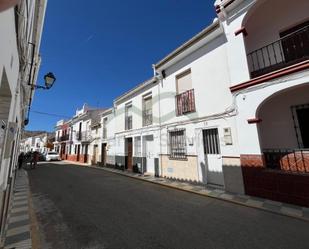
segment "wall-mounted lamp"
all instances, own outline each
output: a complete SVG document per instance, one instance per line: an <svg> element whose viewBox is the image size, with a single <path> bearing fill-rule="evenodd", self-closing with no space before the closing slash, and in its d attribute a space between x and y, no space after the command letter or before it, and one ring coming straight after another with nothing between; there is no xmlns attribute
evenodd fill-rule
<svg viewBox="0 0 309 249"><path fill-rule="evenodd" d="M47 90L51 88L55 82L56 80L56 78L53 73L50 72L48 73L44 76L45 86L37 85L30 85L34 88L39 89L43 89Z"/></svg>

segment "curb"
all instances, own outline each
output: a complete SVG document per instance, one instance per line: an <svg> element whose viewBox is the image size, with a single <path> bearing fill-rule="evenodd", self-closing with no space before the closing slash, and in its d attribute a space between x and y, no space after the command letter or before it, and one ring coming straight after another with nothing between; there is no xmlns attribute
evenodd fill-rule
<svg viewBox="0 0 309 249"><path fill-rule="evenodd" d="M186 189L181 187L175 186L161 182L148 180L149 179L142 178L132 175L124 173L120 171L118 172L112 169L102 167L87 165L89 164L76 164L68 162L65 162L66 164L73 165L81 167L85 167L95 169L103 170L112 173L135 179L138 180L150 183L167 187L173 189L179 190L185 192L192 193L201 196L223 201L234 204L251 208L268 212L275 214L292 218L307 222L309 222L309 217L304 217L282 212L269 209L262 206L260 207L252 205L238 201L230 199L224 198L206 193L201 193L190 189ZM225 192L226 193L230 194L231 193ZM234 195L237 196L239 195Z"/></svg>

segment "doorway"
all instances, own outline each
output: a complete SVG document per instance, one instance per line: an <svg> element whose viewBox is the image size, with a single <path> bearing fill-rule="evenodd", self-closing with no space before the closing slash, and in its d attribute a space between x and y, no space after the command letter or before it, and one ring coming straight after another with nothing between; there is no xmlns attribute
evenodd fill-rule
<svg viewBox="0 0 309 249"><path fill-rule="evenodd" d="M98 145L94 145L93 147L93 151L92 164L95 165L97 164L97 159L98 159L97 155L98 151Z"/></svg>
<svg viewBox="0 0 309 249"><path fill-rule="evenodd" d="M144 136L144 153L146 160L146 168L143 170L146 172L151 174L155 174L154 156L154 142L153 135L147 135L149 136Z"/></svg>
<svg viewBox="0 0 309 249"><path fill-rule="evenodd" d="M132 164L133 157L132 142L132 138L127 138L126 141L126 169L130 170L128 171L133 171L133 162Z"/></svg>
<svg viewBox="0 0 309 249"><path fill-rule="evenodd" d="M106 166L106 162L107 150L107 145L106 143L102 143L101 152L101 160L102 166Z"/></svg>
<svg viewBox="0 0 309 249"><path fill-rule="evenodd" d="M80 159L80 145L77 145L77 161L81 160Z"/></svg>
<svg viewBox="0 0 309 249"><path fill-rule="evenodd" d="M224 184L222 160L222 156L221 155L219 137L217 128L212 128L214 129L209 129L203 130L203 141L205 158L205 162L207 170L207 183L210 184L223 186Z"/></svg>

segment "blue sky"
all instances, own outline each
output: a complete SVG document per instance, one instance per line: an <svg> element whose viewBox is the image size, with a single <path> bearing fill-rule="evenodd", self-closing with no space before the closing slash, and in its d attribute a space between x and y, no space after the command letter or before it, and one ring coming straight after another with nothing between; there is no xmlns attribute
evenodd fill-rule
<svg viewBox="0 0 309 249"><path fill-rule="evenodd" d="M114 98L147 79L151 77L153 73L151 65L157 62L173 50L210 24L215 16L213 1L209 0L159 0L155 1L135 0L126 1L122 0L96 0L90 1L78 0L72 1L50 0L48 4L41 47L42 61L38 83L43 83L43 77L46 72L52 71L56 75L57 80L53 88L47 91L37 90L31 110L42 112L58 114L71 117L76 109L87 103L92 106L110 107ZM52 131L56 121L62 118L30 113L30 123L26 128L30 130L47 130Z"/></svg>

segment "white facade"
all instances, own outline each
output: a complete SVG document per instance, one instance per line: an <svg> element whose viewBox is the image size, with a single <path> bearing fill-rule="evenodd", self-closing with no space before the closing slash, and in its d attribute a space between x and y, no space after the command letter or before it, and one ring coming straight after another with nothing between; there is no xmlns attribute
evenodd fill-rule
<svg viewBox="0 0 309 249"><path fill-rule="evenodd" d="M21 140L20 145L20 151L25 153L29 152L33 152L36 151L41 153L44 154L50 150L48 147L48 134L46 133L35 136L26 138Z"/></svg>
<svg viewBox="0 0 309 249"><path fill-rule="evenodd" d="M36 79L40 64L40 58L39 54L41 38L46 6L46 0L39 1L31 1L27 3L23 1L14 9L13 7L7 10L0 12L0 98L0 120L1 124L0 133L0 161L1 165L0 172L0 200L4 208L1 212L3 224L6 220L6 215L5 211L10 199L11 185L13 184L13 180L17 157L19 150L18 146L21 134L27 114L27 107L31 104L30 100L34 93L28 84L36 84ZM4 227L2 223L0 228Z"/></svg>
<svg viewBox="0 0 309 249"><path fill-rule="evenodd" d="M308 153L303 152L309 148L308 126L309 104L308 86L309 78L309 40L308 1L301 0L296 3L285 0L216 0L215 7L218 17L208 27L153 66L154 77L114 100L113 108L101 116L101 124L94 129L100 129L101 139L97 138L90 153L96 154L97 162L118 167L180 180L191 181L218 186L232 192L252 194L279 200L289 200L294 198L291 193L287 194L270 190L260 184L266 179L263 169L280 166L279 170L309 172ZM278 156L277 149L286 150L274 167L268 160L269 150L273 150L271 156ZM151 112L152 122L145 125L142 118ZM287 166L286 157L294 156L295 162ZM299 159L303 160L301 166L297 165ZM150 95L152 101L146 101ZM281 178L277 174L275 179ZM260 177L258 182L255 177Z"/></svg>

